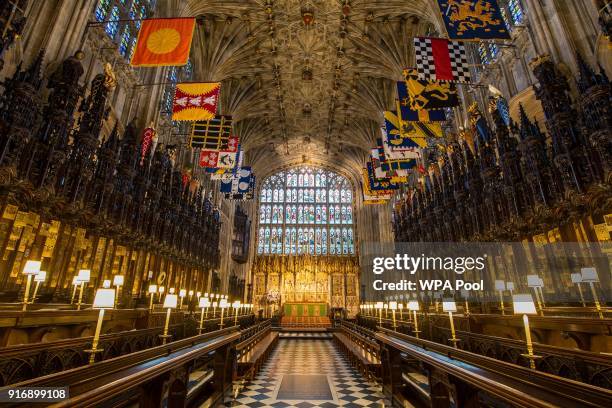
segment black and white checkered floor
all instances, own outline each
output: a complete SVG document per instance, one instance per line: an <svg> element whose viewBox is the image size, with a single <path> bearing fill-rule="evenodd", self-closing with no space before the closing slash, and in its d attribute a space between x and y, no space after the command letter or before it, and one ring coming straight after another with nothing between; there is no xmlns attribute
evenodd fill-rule
<svg viewBox="0 0 612 408"><path fill-rule="evenodd" d="M276 348L253 381L246 384L234 398L226 397L225 405L231 407L296 407L300 408L321 407L385 407L380 387L376 384L368 381L344 359L331 340L305 339L280 339ZM317 374L327 376L333 398L329 400L278 400L277 395L284 376L292 374L312 375ZM293 385L297 387L296 394L308 392L308 383Z"/></svg>
<svg viewBox="0 0 612 408"><path fill-rule="evenodd" d="M314 339L332 339L333 337L331 333L323 332L313 332L305 331L307 332L293 331L283 331L279 333L279 338L291 338Z"/></svg>

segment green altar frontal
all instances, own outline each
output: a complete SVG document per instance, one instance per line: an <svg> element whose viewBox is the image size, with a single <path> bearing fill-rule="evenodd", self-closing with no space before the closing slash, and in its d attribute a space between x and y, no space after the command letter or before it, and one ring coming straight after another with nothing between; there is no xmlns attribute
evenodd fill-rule
<svg viewBox="0 0 612 408"><path fill-rule="evenodd" d="M308 316L313 317L318 317L327 316L327 312L328 312L326 303L285 303L283 310L285 316L296 317L304 317Z"/></svg>

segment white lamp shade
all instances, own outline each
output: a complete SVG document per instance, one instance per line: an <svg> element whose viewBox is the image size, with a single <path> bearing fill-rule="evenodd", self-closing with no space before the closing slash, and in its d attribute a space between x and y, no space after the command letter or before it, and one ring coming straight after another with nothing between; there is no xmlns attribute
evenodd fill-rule
<svg viewBox="0 0 612 408"><path fill-rule="evenodd" d="M181 289L179 292L179 296L181 297L185 297L187 293L186 289Z"/></svg>
<svg viewBox="0 0 612 408"><path fill-rule="evenodd" d="M149 285L148 292L149 294L153 294L157 292L158 288L157 289L157 285L153 284L151 285Z"/></svg>
<svg viewBox="0 0 612 408"><path fill-rule="evenodd" d="M175 288L170 288L169 291L170 294L174 294L175 292Z"/></svg>
<svg viewBox="0 0 612 408"><path fill-rule="evenodd" d="M105 288L99 288L96 292L92 307L95 309L109 309L114 307L115 293L115 289Z"/></svg>
<svg viewBox="0 0 612 408"><path fill-rule="evenodd" d="M122 275L115 275L113 279L113 285L116 286L122 286L124 283L124 276Z"/></svg>
<svg viewBox="0 0 612 408"><path fill-rule="evenodd" d="M581 268L581 272L582 282L599 282L599 281L596 269L593 267L584 267L586 268Z"/></svg>
<svg viewBox="0 0 612 408"><path fill-rule="evenodd" d="M388 309L389 307L388 303L384 303L383 306L384 309Z"/></svg>
<svg viewBox="0 0 612 408"><path fill-rule="evenodd" d="M503 291L507 289L506 288L505 281L501 280L495 280L495 290L499 291Z"/></svg>
<svg viewBox="0 0 612 408"><path fill-rule="evenodd" d="M239 302L241 301L235 301L232 306L234 308L239 308L241 303Z"/></svg>
<svg viewBox="0 0 612 408"><path fill-rule="evenodd" d="M228 304L227 299L223 298L223 300L222 298L219 304L219 307L223 309L228 307Z"/></svg>
<svg viewBox="0 0 612 408"><path fill-rule="evenodd" d="M572 273L571 275L571 279L572 283L581 283L582 281L582 274L580 273Z"/></svg>
<svg viewBox="0 0 612 408"><path fill-rule="evenodd" d="M215 308L218 306L218 302L217 301L213 301L212 303L212 307Z"/></svg>
<svg viewBox="0 0 612 408"><path fill-rule="evenodd" d="M395 301L391 301L390 303L389 301L389 306L388 306L390 310L397 310L397 302Z"/></svg>
<svg viewBox="0 0 612 408"><path fill-rule="evenodd" d="M518 294L513 296L513 306L515 314L537 314L536 307L532 297L530 294Z"/></svg>
<svg viewBox="0 0 612 408"><path fill-rule="evenodd" d="M204 297L201 297L199 301L199 307L202 308L206 308L211 306L210 301L208 298Z"/></svg>
<svg viewBox="0 0 612 408"><path fill-rule="evenodd" d="M401 310L405 307L404 306L403 303L399 302L401 303L398 303L398 309Z"/></svg>
<svg viewBox="0 0 612 408"><path fill-rule="evenodd" d="M164 300L163 307L164 308L176 308L178 303L178 299L177 295L173 294L167 294Z"/></svg>
<svg viewBox="0 0 612 408"><path fill-rule="evenodd" d="M189 296L193 296L194 292L195 291L191 290L188 292Z"/></svg>
<svg viewBox="0 0 612 408"><path fill-rule="evenodd" d="M72 285L74 285L78 284L78 280L77 278L79 277L75 276L74 276L72 281Z"/></svg>
<svg viewBox="0 0 612 408"><path fill-rule="evenodd" d="M419 309L419 304L417 300L410 300L408 303L408 309L411 311L418 311Z"/></svg>
<svg viewBox="0 0 612 408"><path fill-rule="evenodd" d="M382 309L383 307L383 302L376 302L375 307L377 309Z"/></svg>
<svg viewBox="0 0 612 408"><path fill-rule="evenodd" d="M540 279L538 275L527 275L527 283L528 287L540 287Z"/></svg>
<svg viewBox="0 0 612 408"><path fill-rule="evenodd" d="M39 273L38 274L34 276L34 281L37 282L43 282L45 281L47 272L45 271L39 271Z"/></svg>
<svg viewBox="0 0 612 408"><path fill-rule="evenodd" d="M81 283L84 282L89 282L91 277L91 270L87 269L80 269L77 276L77 282Z"/></svg>
<svg viewBox="0 0 612 408"><path fill-rule="evenodd" d="M165 289L165 287L164 286L160 286L158 290L158 291L160 294L164 293Z"/></svg>
<svg viewBox="0 0 612 408"><path fill-rule="evenodd" d="M209 295L210 294L206 293L205 292L204 297L209 297Z"/></svg>
<svg viewBox="0 0 612 408"><path fill-rule="evenodd" d="M444 299L442 303L443 309L443 311L448 312L456 312L457 310L455 301L452 299Z"/></svg>
<svg viewBox="0 0 612 408"><path fill-rule="evenodd" d="M111 286L111 281L109 280L104 280L103 283L103 288L110 288Z"/></svg>
<svg viewBox="0 0 612 408"><path fill-rule="evenodd" d="M506 285L507 290L509 291L513 291L515 289L514 282L507 282Z"/></svg>
<svg viewBox="0 0 612 408"><path fill-rule="evenodd" d="M40 271L41 265L41 261L38 261L28 260L25 265L24 267L23 274L26 275L35 275L39 273Z"/></svg>

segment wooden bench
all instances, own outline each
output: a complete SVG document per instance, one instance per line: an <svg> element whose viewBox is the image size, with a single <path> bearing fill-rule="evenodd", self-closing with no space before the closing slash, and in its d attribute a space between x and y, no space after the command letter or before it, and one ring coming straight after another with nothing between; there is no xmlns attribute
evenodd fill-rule
<svg viewBox="0 0 612 408"><path fill-rule="evenodd" d="M134 405L142 406L166 406L170 407L201 406L203 401L210 406L214 406L231 387L232 349L240 336L234 327L192 337L107 360L0 388L0 393L14 387L68 387L70 399L52 404L53 408L76 407L101 407L116 408ZM32 407L31 403L16 403L7 406ZM169 390L166 396L164 389Z"/></svg>
<svg viewBox="0 0 612 408"><path fill-rule="evenodd" d="M365 377L374 380L380 377L381 364L380 355L380 349L377 343L360 333L348 323L342 322L340 327L340 331L334 332L333 336L335 342L351 363L356 366L361 370Z"/></svg>
<svg viewBox="0 0 612 408"><path fill-rule="evenodd" d="M272 331L270 322L268 321L261 324L253 334L248 338L239 343L236 347L236 368L234 371L234 380L239 380L243 379L252 380L263 364L277 343L279 337L278 332Z"/></svg>

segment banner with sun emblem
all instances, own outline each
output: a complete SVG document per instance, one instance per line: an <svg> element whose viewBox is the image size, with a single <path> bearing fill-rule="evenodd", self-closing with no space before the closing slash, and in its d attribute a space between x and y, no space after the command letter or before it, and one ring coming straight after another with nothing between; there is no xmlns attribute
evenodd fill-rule
<svg viewBox="0 0 612 408"><path fill-rule="evenodd" d="M133 66L149 67L158 66L181 66L186 65L189 58L190 51L195 25L195 18L170 18L168 19L147 19L143 21L139 32L135 50L130 63Z"/></svg>
<svg viewBox="0 0 612 408"><path fill-rule="evenodd" d="M438 0L438 4L450 39L460 40L507 39L511 39L510 34L504 20L497 0Z"/></svg>
<svg viewBox="0 0 612 408"><path fill-rule="evenodd" d="M179 83L176 86L172 110L172 120L177 121L204 121L214 118L217 108L221 83Z"/></svg>

